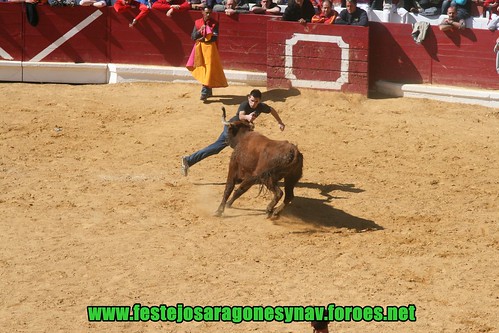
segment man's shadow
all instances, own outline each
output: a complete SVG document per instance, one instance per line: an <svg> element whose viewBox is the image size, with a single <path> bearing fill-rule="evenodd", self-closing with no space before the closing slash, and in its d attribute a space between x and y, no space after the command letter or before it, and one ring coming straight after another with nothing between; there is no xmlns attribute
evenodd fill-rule
<svg viewBox="0 0 499 333"><path fill-rule="evenodd" d="M299 96L301 94L299 90L295 88L288 89L273 89L268 91L262 92L262 101L266 103L269 102L284 102L287 98L295 96ZM247 100L247 96L224 95L220 95L216 94L204 102L206 104L222 103L224 105L238 105Z"/></svg>

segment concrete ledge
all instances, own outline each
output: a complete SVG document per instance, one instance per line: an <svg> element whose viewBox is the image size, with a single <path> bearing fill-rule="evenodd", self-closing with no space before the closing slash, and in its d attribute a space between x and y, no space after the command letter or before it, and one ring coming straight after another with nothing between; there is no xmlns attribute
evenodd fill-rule
<svg viewBox="0 0 499 333"><path fill-rule="evenodd" d="M382 81L376 81L376 90L381 93L392 96L403 97L424 98L444 101L447 102L469 104L481 105L494 108L499 108L499 91L495 90L489 90L433 85L425 84L405 84Z"/></svg>
<svg viewBox="0 0 499 333"><path fill-rule="evenodd" d="M151 66L128 64L80 63L38 62L0 61L0 81L25 82L54 83L91 84L120 83L118 82L145 82L152 81L197 83L187 69L183 67ZM253 72L229 70L224 70L225 74L229 83L233 85L266 86L267 80L267 75L263 72Z"/></svg>
<svg viewBox="0 0 499 333"><path fill-rule="evenodd" d="M83 63L79 64L73 63L43 62L22 62L22 82L48 82L53 83L98 84L107 83L107 64L91 63Z"/></svg>
<svg viewBox="0 0 499 333"><path fill-rule="evenodd" d="M182 67L150 66L127 64L109 64L109 74L108 83L130 82L147 81L175 82L196 83L197 82L186 68ZM237 84L255 86L265 86L267 81L266 73L228 70L224 70L227 79L230 84Z"/></svg>
<svg viewBox="0 0 499 333"><path fill-rule="evenodd" d="M22 62L20 61L0 61L0 81L8 81L19 82L23 80L22 73Z"/></svg>

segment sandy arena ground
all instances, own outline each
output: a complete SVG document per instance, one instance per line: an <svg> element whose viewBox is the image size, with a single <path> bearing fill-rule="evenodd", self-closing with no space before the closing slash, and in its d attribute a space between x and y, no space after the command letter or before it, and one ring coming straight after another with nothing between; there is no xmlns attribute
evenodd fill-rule
<svg viewBox="0 0 499 333"><path fill-rule="evenodd" d="M231 116L251 88L238 86L215 90L215 97L207 104L199 102L199 85L145 83L85 86L12 84L0 84L1 113L0 118L0 327L2 332L311 332L309 323L251 322L241 324L196 322L178 324L165 322L89 323L86 311L87 305L176 305L328 305L416 305L417 322L343 322L330 325L331 332L353 333L362 332L498 332L499 294L499 111L482 107L413 99L369 99L356 95L303 90L264 90L264 99L277 110L288 127L281 133L272 117L263 115L257 121L257 130L274 139L285 139L297 144L304 155L304 175L295 192L297 197L278 221L267 220L264 211L269 199L268 193L258 196L258 187L247 192L221 219L213 216L222 195L231 148L192 167L187 178L180 176L180 157L201 148L216 139L221 131L220 108L223 104Z"/></svg>

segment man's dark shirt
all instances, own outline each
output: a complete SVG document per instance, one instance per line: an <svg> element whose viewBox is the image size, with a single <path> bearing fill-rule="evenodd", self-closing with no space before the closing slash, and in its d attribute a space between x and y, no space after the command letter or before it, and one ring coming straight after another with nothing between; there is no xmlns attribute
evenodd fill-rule
<svg viewBox="0 0 499 333"><path fill-rule="evenodd" d="M340 12L339 16L335 22L337 24L353 25L360 26L367 26L368 24L368 19L367 12L361 8L357 7L355 11L351 14L345 9Z"/></svg>
<svg viewBox="0 0 499 333"><path fill-rule="evenodd" d="M302 18L308 22L310 22L312 17L315 15L315 10L310 0L303 0L302 6L298 6L294 0L290 0L286 8L282 17L282 20L287 21L297 21Z"/></svg>

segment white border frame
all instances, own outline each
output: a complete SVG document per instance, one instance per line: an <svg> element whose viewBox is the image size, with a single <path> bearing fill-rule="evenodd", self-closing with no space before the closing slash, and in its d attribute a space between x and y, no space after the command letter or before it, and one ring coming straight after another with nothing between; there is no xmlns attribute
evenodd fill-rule
<svg viewBox="0 0 499 333"><path fill-rule="evenodd" d="M290 80L294 88L295 87L323 89L336 90L340 90L343 85L349 81L349 53L350 49L349 44L345 43L341 36L318 35L312 34L301 34L295 33L291 38L286 40L285 53L285 78ZM337 44L341 50L341 73L339 78L333 82L329 81L311 80L301 80L297 79L293 72L293 46L297 44L299 41L312 42L317 42Z"/></svg>

